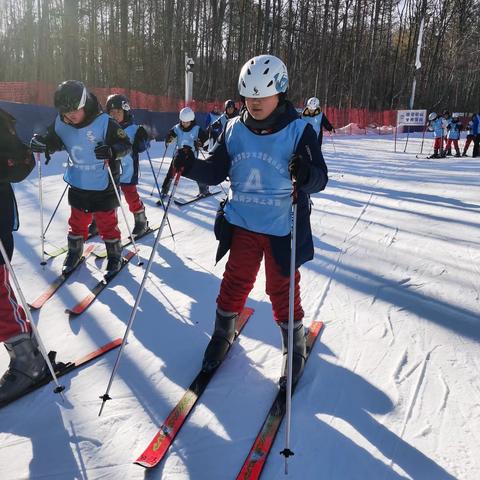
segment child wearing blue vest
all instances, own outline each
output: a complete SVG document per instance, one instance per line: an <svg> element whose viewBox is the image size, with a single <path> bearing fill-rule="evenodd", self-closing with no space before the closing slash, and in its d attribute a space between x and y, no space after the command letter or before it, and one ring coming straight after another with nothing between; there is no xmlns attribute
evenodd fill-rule
<svg viewBox="0 0 480 480"><path fill-rule="evenodd" d="M472 116L466 127L467 135L466 134L466 139L463 150L462 155L463 156L467 156L467 152L470 145L474 140L473 127L473 120L475 116L476 115L472 115Z"/></svg>
<svg viewBox="0 0 480 480"><path fill-rule="evenodd" d="M150 145L148 134L144 127L137 125L134 121L128 98L123 95L117 94L113 94L108 97L105 108L107 112L123 129L127 135L132 145L132 151L121 159L122 167L122 172L120 178L120 186L129 207L130 212L134 215L134 227L131 234L135 237L140 237L148 231L149 225L146 217L144 205L140 198L137 188L139 173L139 154L148 149Z"/></svg>
<svg viewBox="0 0 480 480"><path fill-rule="evenodd" d="M59 113L53 125L48 128L46 135L34 135L30 143L32 151L45 153L48 162L50 153L66 149L69 155L68 163L64 178L69 185L68 198L71 209L71 214L69 219L68 252L61 271L66 275L71 273L81 260L84 242L88 237L88 227L95 216L99 232L106 245L108 261L105 277L110 278L120 270L122 261L122 252L121 235L118 225L117 211L118 201L108 171L108 165L116 183L120 175L120 158L130 152L131 145L127 135L117 122L104 113L96 97L86 89L82 81L68 80L59 85L54 95L55 106Z"/></svg>
<svg viewBox="0 0 480 480"><path fill-rule="evenodd" d="M198 153L208 139L208 134L195 123L195 114L190 107L184 107L179 113L179 118L180 122L173 127L168 133L165 142L167 146L175 140L176 145L176 149L189 149L194 157L198 159ZM162 197L167 196L174 174L172 165L171 165L163 182L161 190ZM205 196L210 194L209 189L207 184L201 182L197 182L199 190L199 196Z"/></svg>
<svg viewBox="0 0 480 480"><path fill-rule="evenodd" d="M209 151L212 149L216 141L220 135L223 131L226 125L229 120L236 117L239 113L236 107L234 100L230 99L225 102L224 107L224 111L222 115L215 121L210 125L208 129L209 137Z"/></svg>
<svg viewBox="0 0 480 480"><path fill-rule="evenodd" d="M451 146L453 142L456 152L455 156L460 158L460 151L458 142L460 138L460 133L462 129L462 125L459 121L459 118L457 114L453 114L453 115L447 126L447 135L446 152L451 154Z"/></svg>
<svg viewBox="0 0 480 480"><path fill-rule="evenodd" d="M328 179L327 170L314 129L301 119L293 106L286 98L288 75L285 65L279 58L271 55L260 55L249 60L241 69L238 86L244 105L239 116L229 121L210 157L203 162L196 162L191 151L179 150L174 158L174 169L183 169L184 176L213 185L217 184L230 177L231 187L223 215L218 215L215 228L216 237L220 240L217 261L230 249L229 256L218 297L214 331L204 355L203 369L207 371L218 368L235 336L235 320L241 311L254 284L262 259L265 257L266 291L271 300L274 318L280 327L284 357L280 385L285 386L288 328L292 191L292 178L296 179L298 197L297 210L296 267L295 275L293 359L292 376L294 384L302 374L306 352L303 322L304 313L301 305L298 267L313 258L314 251L310 223L310 194L324 190Z"/></svg>
<svg viewBox="0 0 480 480"><path fill-rule="evenodd" d="M444 156L443 146L444 128L444 122L443 118L438 116L435 112L429 114L428 130L433 132L434 138L434 153L427 158L439 158Z"/></svg>
<svg viewBox="0 0 480 480"><path fill-rule="evenodd" d="M325 128L327 131L335 133L335 131L333 127L329 121L326 116L322 111L320 107L320 103L319 98L313 97L308 100L305 108L302 113L302 119L311 124L317 136L320 147L322 147L323 139L323 129Z"/></svg>

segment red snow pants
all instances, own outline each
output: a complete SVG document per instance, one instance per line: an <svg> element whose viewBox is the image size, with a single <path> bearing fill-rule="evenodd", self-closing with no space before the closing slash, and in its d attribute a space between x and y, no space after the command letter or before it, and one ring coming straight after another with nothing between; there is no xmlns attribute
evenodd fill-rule
<svg viewBox="0 0 480 480"><path fill-rule="evenodd" d="M446 145L446 149L447 151L451 149L452 142L456 151L458 153L460 152L459 148L458 139L448 139Z"/></svg>
<svg viewBox="0 0 480 480"><path fill-rule="evenodd" d="M76 236L82 236L86 241L88 237L88 227L92 221L93 214L95 218L98 230L101 236L102 240L114 240L121 238L121 233L118 227L118 221L116 209L105 211L98 211L94 213L88 213L78 209L71 207L71 215L69 219L69 235Z"/></svg>
<svg viewBox="0 0 480 480"><path fill-rule="evenodd" d="M263 256L265 259L266 291L271 301L274 318L276 322L287 322L289 307L289 277L282 276L280 269L276 263L272 253L269 236L248 231L235 226L229 256L217 300L217 306L221 309L228 312L239 312L243 309L248 296L254 285ZM304 313L301 305L300 290L300 272L296 270L295 275L294 320L302 320Z"/></svg>
<svg viewBox="0 0 480 480"><path fill-rule="evenodd" d="M131 213L136 213L144 210L144 205L141 200L138 193L136 184L121 184L120 186L123 193L128 204Z"/></svg>
<svg viewBox="0 0 480 480"><path fill-rule="evenodd" d="M434 139L434 150L439 150L443 148L443 139L442 137L438 137Z"/></svg>
<svg viewBox="0 0 480 480"><path fill-rule="evenodd" d="M14 293L9 281L9 274L6 265L0 265L0 342L4 342L14 336L24 333L31 332L31 327L29 322L27 321L25 313L22 307L18 304Z"/></svg>

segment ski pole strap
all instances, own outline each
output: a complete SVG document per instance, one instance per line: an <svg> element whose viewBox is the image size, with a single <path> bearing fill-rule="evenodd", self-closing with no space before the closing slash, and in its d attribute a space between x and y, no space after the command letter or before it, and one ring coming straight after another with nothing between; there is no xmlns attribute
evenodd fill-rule
<svg viewBox="0 0 480 480"><path fill-rule="evenodd" d="M296 180L294 177L292 180L292 191L291 195L292 199L292 204L297 204L298 202L298 192Z"/></svg>

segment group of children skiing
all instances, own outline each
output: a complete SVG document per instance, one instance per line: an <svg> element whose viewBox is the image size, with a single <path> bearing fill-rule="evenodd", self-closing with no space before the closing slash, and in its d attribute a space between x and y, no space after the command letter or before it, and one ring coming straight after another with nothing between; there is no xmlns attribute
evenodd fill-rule
<svg viewBox="0 0 480 480"><path fill-rule="evenodd" d="M243 107L239 113L233 100L226 100L223 113L209 123L206 131L196 124L194 113L188 106L180 111L180 122L167 134L166 143L177 143L171 166L162 188L162 194L168 194L172 176L177 170L198 183L200 195L207 194L209 185L216 185L228 178L232 186L214 229L219 242L219 256L230 250L217 301L214 330L202 363L204 370L214 370L221 362L235 336L235 321L242 310L255 281L261 262L265 257L266 291L271 300L274 318L280 329L285 360L288 348L289 287L290 277L294 277L293 309L294 313L292 378L294 384L302 374L306 353L300 290L300 265L312 259L314 254L310 220L310 194L324 190L328 180L327 168L321 152L322 128L334 130L319 108L318 98L311 98L301 118L287 98L289 82L287 68L280 59L272 55L260 55L249 60L240 71L238 87ZM145 129L135 123L128 98L115 94L108 97L104 111L96 97L81 81L69 80L59 85L53 97L58 116L44 134L35 134L28 147L19 141L11 125L0 129L12 134L8 140L2 140L0 171L0 194L10 207L7 224L2 217L1 238L11 257L13 250L12 232L16 225L16 209L10 182L22 180L34 166L33 153L45 155L47 164L52 153L66 149L70 158L63 178L68 185L68 197L70 208L67 254L61 271L68 276L80 262L93 222L106 246L108 260L105 277L112 278L122 266L122 246L117 214L120 199L117 187L123 192L135 222L132 236L139 237L150 229L144 207L136 187L139 175L139 154L149 147L149 138ZM0 405L43 379L48 373L22 308L17 302L8 281L8 274L2 262L0 272L0 341L4 342L10 357L9 368L0 380ZM297 204L296 249L291 253L291 224L292 190ZM285 385L287 365L284 361L280 384ZM295 257L294 272L289 268L292 253Z"/></svg>
<svg viewBox="0 0 480 480"><path fill-rule="evenodd" d="M455 157L467 156L467 152L471 143L474 143L472 157L476 157L479 153L480 135L480 114L473 114L470 119L465 128L467 135L462 154L460 151L459 143L461 132L464 128L460 120L459 115L455 113L452 116L448 110L444 110L440 116L435 112L430 113L428 119L427 129L433 132L434 139L433 154L428 158L439 158L452 155L452 144L455 149Z"/></svg>

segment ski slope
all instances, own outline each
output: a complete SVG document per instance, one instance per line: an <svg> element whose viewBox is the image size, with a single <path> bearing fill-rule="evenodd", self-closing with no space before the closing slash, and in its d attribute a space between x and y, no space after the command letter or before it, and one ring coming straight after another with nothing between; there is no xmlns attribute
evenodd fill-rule
<svg viewBox="0 0 480 480"><path fill-rule="evenodd" d="M479 158L415 159L422 139L410 138L407 153L393 153L392 137L358 136L335 138L336 153L328 136L323 147L331 175L327 190L313 197L312 220L316 257L302 268L302 296L307 326L314 318L326 322L293 400L291 445L295 455L289 459L289 476L284 476L284 427L280 432L262 475L264 479L338 480L369 479L474 480L480 478L480 191ZM116 356L116 351L61 379L66 387L66 404L48 386L0 410L0 479L176 479L234 479L239 471L275 394L281 361L280 334L273 322L262 269L247 304L256 311L164 459L151 473L133 464L196 374L213 325L215 303L225 263L213 265L216 247L212 226L219 195L180 209L172 205L169 214L174 241L165 229L132 331L102 417L98 413ZM32 313L48 349L57 350L59 359L72 360L123 334L144 272L133 260L82 316L69 319L63 310L76 304L100 275L101 261L91 258L40 311ZM60 270L63 257L50 261L45 269L41 269L37 176L35 172L16 188L21 220L13 263L28 300L35 299ZM45 225L64 188L62 176L66 153L57 153L44 171ZM148 162L143 160L140 188L151 224L162 217L151 193L152 178ZM65 199L46 236L53 246L64 245L69 211ZM196 193L196 184L184 178L178 188L179 199ZM148 260L154 236L141 240L141 258ZM163 153L164 144L154 143L151 153L157 169ZM5 349L0 350L0 373L9 363Z"/></svg>

